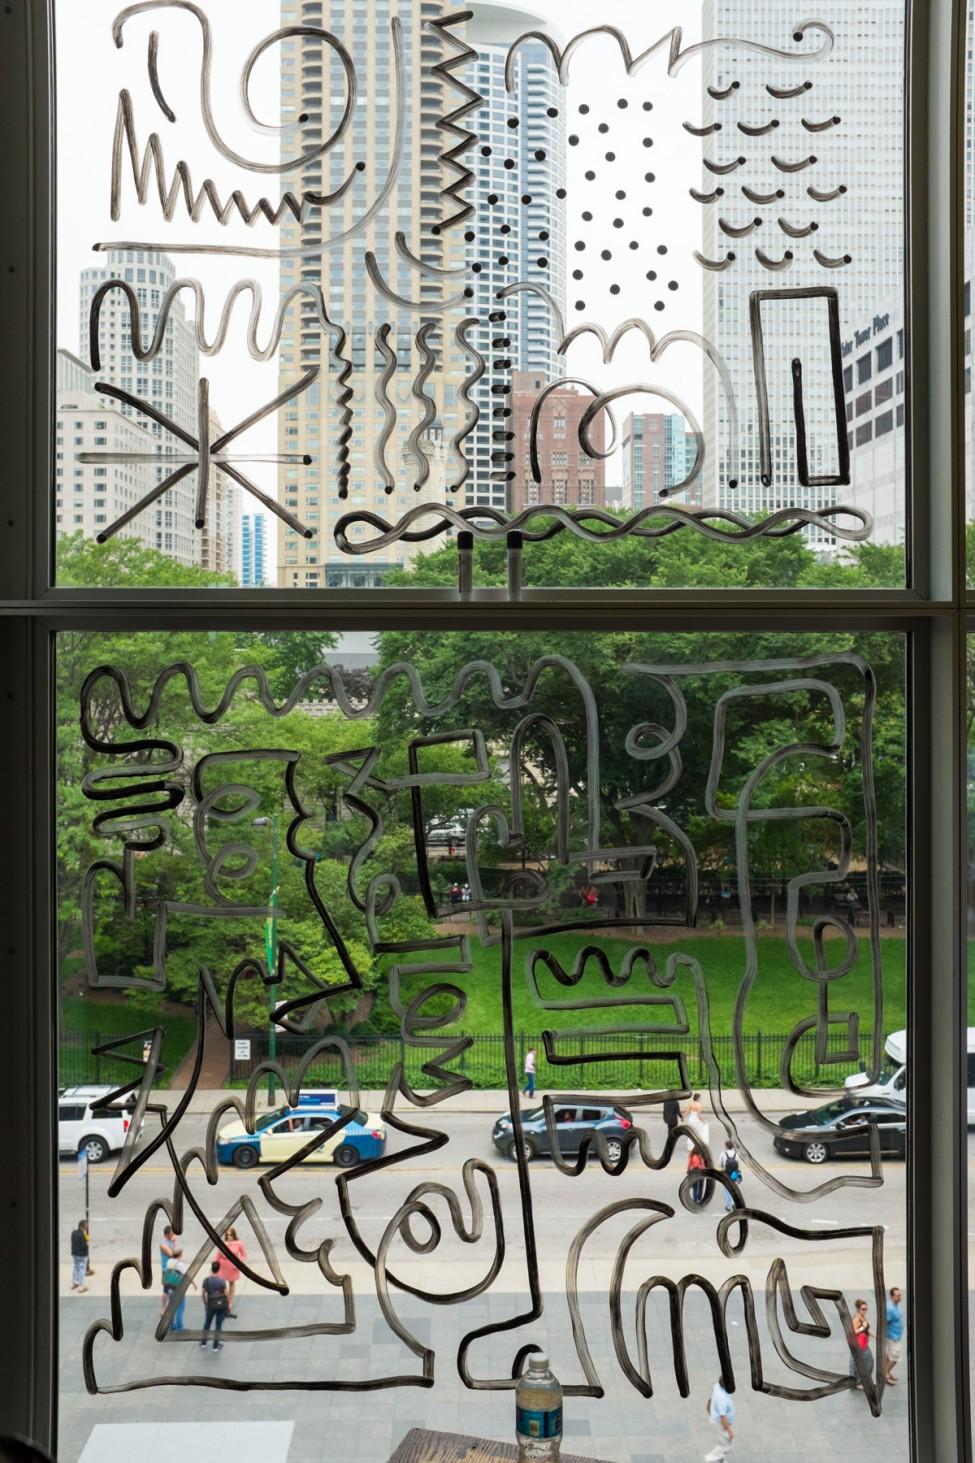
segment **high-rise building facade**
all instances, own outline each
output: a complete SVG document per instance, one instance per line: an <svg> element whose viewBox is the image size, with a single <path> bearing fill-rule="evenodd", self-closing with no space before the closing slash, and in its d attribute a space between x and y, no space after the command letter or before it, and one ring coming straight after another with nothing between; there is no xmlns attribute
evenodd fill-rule
<svg viewBox="0 0 975 1463"><path fill-rule="evenodd" d="M139 362L133 355L129 304L121 289L108 291L98 310L99 380L106 380L140 398L190 432L197 430L199 354L193 327L188 323L180 297L173 302L161 348L152 361ZM89 356L89 327L93 299L102 286L112 279L122 280L134 289L139 306L142 340L152 340L162 299L176 278L173 262L165 253L107 251L99 255L99 265L82 270L80 286L79 335L81 358ZM188 566L201 564L203 549L200 531L195 528L196 477L192 473L139 516L139 537L169 557ZM142 427L153 441L148 451L162 452L179 450L171 435L159 424L126 404L113 403L113 408ZM165 476L168 468L150 467L146 491Z"/></svg>
<svg viewBox="0 0 975 1463"><path fill-rule="evenodd" d="M513 414L514 479L510 486L510 508L513 513L539 502L584 506L604 505L606 499L604 458L587 454L580 445L579 426L592 398L570 386L551 391L537 416L535 442L540 481L534 479L531 463L532 415L541 391L549 383L542 374L528 371L514 373L511 398ZM605 449L605 414L601 413L592 422L591 443L597 453Z"/></svg>
<svg viewBox="0 0 975 1463"><path fill-rule="evenodd" d="M550 29L544 17L518 7L473 3L466 41L478 54L468 71L468 81L484 100L470 121L479 136L469 162L476 175L471 195L478 209L477 226L469 231L467 254L474 290L471 312L479 321L470 334L490 367L471 392L480 416L468 443L471 468L466 500L504 510L515 495L524 502L524 483L516 479L504 391L507 371L534 372L545 386L560 377L558 329L545 297L530 289L502 297L501 292L511 285L536 285L551 295L564 317L566 284L565 123L564 95L550 52L542 42L525 43L516 54L513 90L506 90L505 69L509 47L523 33Z"/></svg>
<svg viewBox="0 0 975 1463"><path fill-rule="evenodd" d="M693 470L699 449L695 436L687 431L685 419L680 413L640 413L627 416L622 431L623 505L634 512L665 500L673 493L673 501L685 506L701 506L703 495L700 475L688 487L675 493Z"/></svg>
<svg viewBox="0 0 975 1463"><path fill-rule="evenodd" d="M464 228L439 228L458 208L442 191L458 175L441 157L455 142L437 123L462 103L462 93L432 68L458 54L436 25L456 12L442 0L375 0L368 8L349 0L282 0L281 26L324 28L342 43L356 70L357 96L341 143L280 180L298 196L325 195L325 203L307 203L302 223L290 215L280 230L282 292L301 285L321 287L329 319L347 332L343 360L350 364L351 432L346 441L338 398L343 370L330 352L330 341L310 294L291 305L285 320L279 363L282 390L319 363L321 376L279 413L279 450L310 454L311 464L280 469L279 498L314 535L308 539L279 522L276 554L280 586L308 588L376 583L409 560L411 545L399 543L386 554L344 556L334 543L334 523L349 510L367 509L393 522L418 502L447 498L463 473L457 454L445 449L465 416L456 394L473 365L454 334L462 314L442 311L439 300L464 296ZM282 147L289 158L340 128L349 93L340 58L312 33L285 36L280 48L282 121L308 120L283 136ZM435 409L427 431L413 444L410 435L423 413L412 391L425 360L417 334L426 325L425 344L435 359L424 388ZM416 309L398 304L393 296L416 302ZM340 442L347 472L338 472Z"/></svg>
<svg viewBox="0 0 975 1463"><path fill-rule="evenodd" d="M842 336L883 301L903 294L904 246L903 206L904 6L885 0L836 0L826 18L835 40L829 57L803 69L730 44L707 49L702 69L703 193L701 254L714 268L702 267L704 332L722 354L734 384L742 425L738 468L732 463L727 400L717 373L705 368L703 427L710 452L704 471L704 502L760 516L792 504L815 509L851 499L851 488L841 485L802 486L798 476L792 368L801 341L802 390L811 477L841 476L826 301L787 295L798 288L836 288ZM704 37L738 37L779 49L797 49L795 8L790 0L703 0ZM758 291L774 291L779 296L763 305L764 353L768 371L769 437L764 483L749 305ZM838 545L828 530L811 528L806 536L817 551L832 552ZM819 37L810 32L803 43L810 50Z"/></svg>
<svg viewBox="0 0 975 1463"><path fill-rule="evenodd" d="M243 587L262 587L267 583L266 536L267 519L260 513L245 512L241 517L241 557L240 580Z"/></svg>

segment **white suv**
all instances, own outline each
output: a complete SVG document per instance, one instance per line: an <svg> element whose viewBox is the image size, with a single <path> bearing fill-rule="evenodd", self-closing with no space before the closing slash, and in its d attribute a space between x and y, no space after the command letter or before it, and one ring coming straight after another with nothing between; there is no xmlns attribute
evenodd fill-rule
<svg viewBox="0 0 975 1463"><path fill-rule="evenodd" d="M121 1104L93 1113L92 1108L114 1088L110 1085L66 1087L59 1092L58 1115L58 1148L60 1153L84 1151L90 1163L102 1163L113 1150L119 1150L123 1146L130 1124L130 1110Z"/></svg>

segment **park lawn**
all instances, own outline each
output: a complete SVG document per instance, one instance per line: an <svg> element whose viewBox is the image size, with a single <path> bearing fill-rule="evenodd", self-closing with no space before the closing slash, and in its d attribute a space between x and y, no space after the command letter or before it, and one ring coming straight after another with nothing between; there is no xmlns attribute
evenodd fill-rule
<svg viewBox="0 0 975 1463"><path fill-rule="evenodd" d="M691 938L680 942L627 941L566 934L515 942L513 987L514 1029L536 1036L543 1029L558 1025L619 1026L648 1019L646 1006L591 1007L575 1012L545 1011L533 1000L526 971L526 955L538 947L546 948L567 970L587 944L604 950L614 970L619 969L629 947L649 944L662 974L668 954L689 955L700 963L706 980L712 1035L731 1032L734 1006L745 971L745 939L735 934ZM758 971L746 1007L746 1029L772 1035L787 1035L801 1019L816 1013L816 986L793 969L785 940L769 934L758 938ZM409 999L435 980L447 981L465 990L469 1004L455 1026L468 1034L497 1033L501 1030L499 947L484 948L471 937L472 973L463 976L403 977L403 993ZM883 1027L885 1034L906 1026L906 941L896 937L880 941L884 997ZM871 1031L873 1004L870 948L862 941L855 966L831 991L831 1010L860 1012L863 1035ZM543 966L539 971L539 987L547 999L622 998L630 987L609 987L592 965L575 987L561 986ZM698 1013L690 974L681 971L670 990L683 999L692 1033L698 1030ZM667 994L651 984L639 963L629 984L635 995ZM827 961L837 961L843 946L838 940L826 943ZM808 965L813 963L811 940L800 939L800 949ZM664 1010L657 1019L667 1021L668 1013Z"/></svg>
<svg viewBox="0 0 975 1463"><path fill-rule="evenodd" d="M93 1045L154 1026L155 1019L140 1014L126 1004L87 1000L83 997L67 996L62 998L59 1053L61 1084L68 1085L78 1082L128 1082L138 1075L137 1069L124 1062L103 1056L98 1063L89 1051ZM160 1021L165 1030L162 1059L164 1068L160 1085L168 1086L173 1072L194 1043L196 1036L196 1017L188 1007L185 1015L168 1013ZM128 1049L138 1056L137 1044Z"/></svg>

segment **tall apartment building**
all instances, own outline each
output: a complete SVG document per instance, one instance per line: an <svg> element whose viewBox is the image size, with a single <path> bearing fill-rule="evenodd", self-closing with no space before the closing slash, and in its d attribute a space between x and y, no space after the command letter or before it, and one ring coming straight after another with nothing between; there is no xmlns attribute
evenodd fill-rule
<svg viewBox="0 0 975 1463"><path fill-rule="evenodd" d="M229 477L217 468L212 468L208 486L206 518L203 530L198 530L200 567L222 575L239 576L238 525L240 510L241 491ZM211 410L209 417L209 439L214 442L223 434L224 428L217 415Z"/></svg>
<svg viewBox="0 0 975 1463"><path fill-rule="evenodd" d="M591 397L568 386L552 392L546 399L537 421L536 446L541 482L534 481L530 464L530 432L532 411L541 390L549 383L540 372L515 372L511 397L515 478L511 484L510 505L512 513L539 502L584 506L604 505L606 500L605 459L590 456L581 449L578 432L583 414L591 403ZM597 451L605 448L605 414L601 414L592 422L591 443Z"/></svg>
<svg viewBox="0 0 975 1463"><path fill-rule="evenodd" d="M240 580L242 587L261 587L267 583L266 537L267 519L262 513L245 512L241 517L241 559Z"/></svg>
<svg viewBox="0 0 975 1463"><path fill-rule="evenodd" d="M622 433L623 502L625 507L634 512L662 501L684 480L693 469L697 457L698 447L694 434L687 432L685 418L679 413L641 413L628 415L624 423ZM688 488L673 495L673 501L684 506L700 506L703 501L702 483L699 476Z"/></svg>
<svg viewBox="0 0 975 1463"><path fill-rule="evenodd" d="M179 297L172 306L162 347L154 360L139 363L133 355L128 301L121 290L113 290L103 299L98 318L100 365L97 379L111 382L148 402L187 430L196 431L198 407L199 353L193 331ZM140 307L142 340L151 340L162 300L177 276L172 261L166 254L152 251L129 253L109 251L99 255L99 264L81 271L79 317L80 356L88 360L90 313L93 299L101 286L111 279L122 279L134 289ZM204 546L195 523L196 478L192 473L138 517L138 537L183 565L200 565ZM113 409L135 422L151 437L150 451L178 451L174 438L157 423L127 405L112 404ZM166 475L165 468L150 468L145 492ZM85 469L90 475L99 470L88 464ZM227 557L223 549L217 557Z"/></svg>
<svg viewBox="0 0 975 1463"><path fill-rule="evenodd" d="M468 71L468 82L484 99L471 121L479 136L469 164L477 176L472 192L478 211L468 239L467 255L474 291L471 313L480 319L471 336L490 368L470 393L481 413L468 444L473 466L467 485L467 501L506 509L510 496L524 502L525 481L515 479L503 394L491 388L512 383L507 372L534 372L546 386L563 374L559 366L557 330L545 298L526 290L499 301L499 291L512 284L531 283L548 290L564 315L566 286L565 123L564 93L549 51L542 43L526 43L517 53L513 91L505 90L505 64L509 47L522 33L550 29L545 18L528 10L474 2L466 33L467 43L479 53Z"/></svg>
<svg viewBox="0 0 975 1463"><path fill-rule="evenodd" d="M418 502L440 499L461 474L455 455L444 450L465 416L456 392L473 365L453 335L461 310L441 312L433 302L459 295L466 307L464 227L437 230L457 205L440 191L457 176L440 155L457 141L438 128L437 121L462 103L462 93L432 70L457 52L430 24L456 13L444 0L375 0L367 7L354 0L281 0L280 26L321 26L341 40L356 68L358 95L344 138L330 151L279 179L282 190L341 196L321 207L311 205L301 225L291 215L278 232L279 247L293 252L281 262L281 291L303 284L321 285L330 319L348 331L347 358L352 364L352 434L348 444L348 497L339 497L338 464L341 423L336 398L338 372L311 298L294 303L286 316L279 361L282 390L312 366L321 364L320 378L279 413L279 450L309 453L314 461L306 467L281 467L278 496L316 535L307 540L280 522L277 528L278 583L301 588L382 582L389 570L405 564L413 551L401 542L386 553L356 557L340 554L332 536L336 520L354 509L366 509L394 522ZM286 123L304 113L308 122L282 136L284 156L293 157L340 126L348 93L340 59L313 35L291 35L280 44L282 120ZM419 492L424 469L410 448L409 435L423 414L411 390L423 360L415 335L427 321L436 365L425 387L436 408L431 430L420 442L428 459L428 478ZM398 418L387 436L388 414L381 400L387 357L376 335L385 322L392 327L387 345L397 359L387 392ZM388 290L420 305L415 311L396 305L369 275L367 250ZM402 30L402 69L397 75L392 21ZM396 122L401 86L404 121L397 165ZM367 217L393 171L391 192L372 217ZM411 262L405 250L424 261L424 271Z"/></svg>
<svg viewBox="0 0 975 1463"><path fill-rule="evenodd" d="M845 486L803 487L798 483L791 363L801 343L802 387L812 476L833 474L838 467L837 432L824 301L777 300L762 308L769 382L771 483L762 484L748 302L753 291L825 286L838 289L841 334L875 310L876 302L903 294L903 213L904 7L885 0L836 0L825 19L836 37L830 57L802 68L727 44L704 52L700 124L721 129L702 138L703 158L732 170L718 174L702 166L700 192L721 196L702 206L702 256L717 264L735 256L725 269L702 270L704 331L723 355L734 381L743 425L738 488L730 488L728 411L716 373L705 367L703 425L710 452L704 480L704 502L760 515L791 504L816 508L852 498ZM703 0L703 35L741 38L778 48L796 49L793 0ZM828 531L808 530L811 546L826 553L837 547ZM766 89L802 86L809 88L789 98L775 97ZM823 268L813 254L817 247L827 259L849 260L835 268ZM764 267L756 251L786 266L780 272ZM831 195L825 202L808 194L809 187ZM745 187L771 203L755 202L743 193ZM819 38L810 31L804 45L812 50Z"/></svg>
<svg viewBox="0 0 975 1463"><path fill-rule="evenodd" d="M79 454L87 452L143 453L156 451L154 438L139 422L117 410L114 403L93 391L95 377L79 358L60 348L56 362L55 439L55 526L58 537L80 533L91 539L140 499L153 485L153 470L140 464L120 463L91 464L78 462ZM155 526L149 513L138 516L120 531L120 537L139 540L148 547L155 547Z"/></svg>

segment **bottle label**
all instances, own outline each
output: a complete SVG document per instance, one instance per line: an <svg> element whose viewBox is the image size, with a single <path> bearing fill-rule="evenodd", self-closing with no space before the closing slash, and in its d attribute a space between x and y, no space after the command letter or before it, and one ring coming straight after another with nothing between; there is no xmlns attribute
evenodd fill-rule
<svg viewBox="0 0 975 1463"><path fill-rule="evenodd" d="M548 1439L562 1437L562 1405L555 1408L543 1411L516 1407L516 1432L523 1437Z"/></svg>

